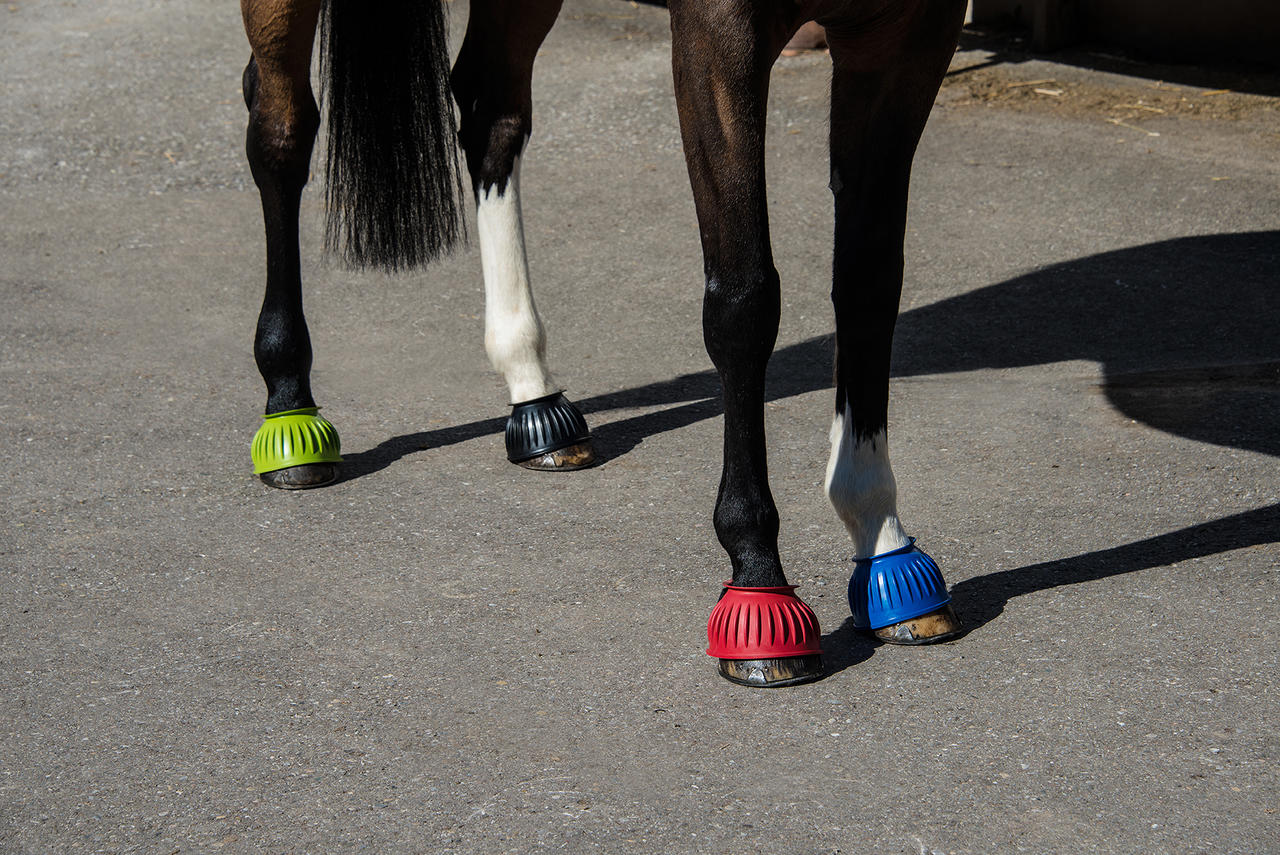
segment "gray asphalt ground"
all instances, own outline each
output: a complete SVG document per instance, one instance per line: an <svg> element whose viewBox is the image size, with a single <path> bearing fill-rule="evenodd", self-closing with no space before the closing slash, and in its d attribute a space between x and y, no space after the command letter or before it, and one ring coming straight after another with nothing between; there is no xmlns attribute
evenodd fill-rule
<svg viewBox="0 0 1280 855"><path fill-rule="evenodd" d="M701 263L671 96L666 12L612 0L572 0L544 48L535 79L535 138L524 168L526 231L554 369L593 423L605 465L563 477L525 472L505 463L500 430L507 400L482 351L482 285L474 246L419 276L352 274L320 258L318 188L305 201L303 244L317 396L343 435L348 478L320 492L273 493L252 477L247 454L265 396L250 351L264 273L258 201L244 162L240 71L248 54L233 2L10 2L0 13L0 337L5 484L0 490L0 850L7 853L596 852L675 853L1259 853L1280 851L1276 674L1280 551L1280 117L1276 99L1041 60L1015 61L971 44L958 57L917 155L890 426L904 521L945 570L969 635L928 649L873 646L846 625L847 538L821 492L830 415L830 208L825 165L826 56L784 58L775 72L768 149L774 241L786 303L767 407L773 488L783 516L783 561L823 623L830 674L818 684L766 692L726 684L703 653L705 621L729 569L709 523L719 470L721 415L700 331Z"/></svg>

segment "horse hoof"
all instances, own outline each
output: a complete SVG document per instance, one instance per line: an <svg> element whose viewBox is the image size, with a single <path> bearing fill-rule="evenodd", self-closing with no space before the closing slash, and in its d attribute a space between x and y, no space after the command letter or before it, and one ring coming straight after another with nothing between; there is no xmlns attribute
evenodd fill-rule
<svg viewBox="0 0 1280 855"><path fill-rule="evenodd" d="M251 454L255 472L266 484L283 489L301 489L322 486L335 480L337 476L337 463L341 462L339 435L333 425L318 414L317 406L267 414L252 441Z"/></svg>
<svg viewBox="0 0 1280 855"><path fill-rule="evenodd" d="M772 688L796 685L820 679L825 673L821 654L814 655L744 660L719 659L718 669L721 676L733 683L749 687Z"/></svg>
<svg viewBox="0 0 1280 855"><path fill-rule="evenodd" d="M565 448L545 453L532 458L516 461L519 466L527 469L541 471L571 471L591 467L599 461L589 440Z"/></svg>
<svg viewBox="0 0 1280 855"><path fill-rule="evenodd" d="M936 643L955 638L963 632L963 624L958 618L950 604L931 613L873 630L873 636L883 642L902 645L919 645Z"/></svg>
<svg viewBox="0 0 1280 855"><path fill-rule="evenodd" d="M943 577L935 562L915 545L915 539L911 538L905 546L867 559L855 560L855 568L849 583L848 598L855 628L865 630L889 629L942 611L951 600ZM954 636L957 628L949 631Z"/></svg>
<svg viewBox="0 0 1280 855"><path fill-rule="evenodd" d="M590 443L590 433L583 414L560 392L545 397L514 405L506 426L505 441L508 459L526 468L547 471L567 471L592 465L596 459Z"/></svg>
<svg viewBox="0 0 1280 855"><path fill-rule="evenodd" d="M741 587L726 583L724 592L712 611L707 627L708 654L719 659L719 673L731 682L754 687L780 687L816 680L824 674L820 646L821 630L813 610L793 593L795 586Z"/></svg>
<svg viewBox="0 0 1280 855"><path fill-rule="evenodd" d="M260 481L275 489L293 490L308 489L325 486L332 483L338 478L339 466L333 463L318 463L301 465L259 474Z"/></svg>

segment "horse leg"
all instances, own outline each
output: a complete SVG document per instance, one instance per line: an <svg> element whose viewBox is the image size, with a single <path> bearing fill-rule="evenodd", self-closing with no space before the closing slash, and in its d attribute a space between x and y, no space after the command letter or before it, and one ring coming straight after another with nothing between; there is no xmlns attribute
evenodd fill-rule
<svg viewBox="0 0 1280 855"><path fill-rule="evenodd" d="M831 185L835 200L835 244L832 297L836 316L836 402L825 490L853 540L855 569L849 595L856 625L891 643L926 643L954 636L962 629L950 606L945 583L935 564L906 536L896 509L896 488L887 449L887 414L891 343L901 291L908 184L913 154L954 47L964 7L963 0L946 3L922 3L869 29L856 19L824 20L834 64L830 131Z"/></svg>
<svg viewBox="0 0 1280 855"><path fill-rule="evenodd" d="M777 550L778 514L768 485L763 411L765 370L776 339L780 312L779 278L773 263L768 231L764 175L764 124L769 68L794 28L781 18L788 14L764 3L754 12L745 0L715 3L672 0L673 68L684 149L700 227L705 277L703 320L705 345L722 382L724 409L723 471L714 513L715 531L732 564L733 581L713 612L708 627L709 653L719 658L720 673L731 681L758 686L784 685L815 679L823 674L816 620L788 587Z"/></svg>
<svg viewBox="0 0 1280 855"><path fill-rule="evenodd" d="M242 12L253 55L244 73L243 90L249 114L247 153L251 171L260 192L266 235L267 283L254 344L255 359L268 390L265 421L252 443L255 471L270 486L293 489L321 486L337 478L338 438L331 424L318 416L309 381L312 353L302 306L298 229L300 197L308 175L313 142L319 125L319 113L309 85L310 58L321 0L241 0Z"/></svg>
<svg viewBox="0 0 1280 855"><path fill-rule="evenodd" d="M485 346L492 365L506 380L514 408L505 433L509 460L527 468L556 471L582 468L596 462L586 423L578 409L566 399L547 367L545 334L530 288L521 215L518 163L531 133L531 75L536 52L559 12L561 0L476 0L472 5L466 34L452 76L452 85L461 113L459 135L470 173L477 206L477 225L485 287Z"/></svg>

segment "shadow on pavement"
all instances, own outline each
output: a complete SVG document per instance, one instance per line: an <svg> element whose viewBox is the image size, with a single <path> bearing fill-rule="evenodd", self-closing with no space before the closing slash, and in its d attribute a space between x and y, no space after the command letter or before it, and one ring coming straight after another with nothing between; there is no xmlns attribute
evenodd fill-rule
<svg viewBox="0 0 1280 855"><path fill-rule="evenodd" d="M1280 232L1255 232L1172 239L1058 264L902 314L897 322L891 374L897 378L1078 360L1101 362L1104 391L1117 410L1149 426L1194 440L1280 456ZM621 456L648 437L721 414L717 372L706 370L578 401L585 414L680 403L678 407L597 425L594 432L604 459ZM765 397L770 402L831 387L832 337L826 335L778 349L771 360ZM408 454L501 432L505 421L499 417L393 438L347 458L348 479L380 470Z"/></svg>
<svg viewBox="0 0 1280 855"><path fill-rule="evenodd" d="M1198 441L1280 455L1280 231L1180 238L1092 256L1052 266L902 314L897 323L892 376L902 377L1047 364L1068 360L1094 361L1103 365L1105 395L1120 412L1151 427ZM628 452L647 437L721 415L719 380L712 369L577 401L588 416L624 408L667 407L612 422L592 419L598 451L606 461ZM766 400L778 400L831 387L833 338L825 335L779 349L770 361ZM382 469L409 454L503 432L505 420L492 418L461 425L393 437L368 450L347 456L345 481Z"/></svg>
<svg viewBox="0 0 1280 855"><path fill-rule="evenodd" d="M386 468L403 458L419 451L448 446L485 436L505 432L506 417L496 417L464 424L392 437L365 451L354 453L344 453L340 476L335 484L357 479Z"/></svg>
<svg viewBox="0 0 1280 855"><path fill-rule="evenodd" d="M1280 455L1280 246L1280 231L1180 238L1102 254L1053 266L902 314L897 327L892 375L898 377L1048 364L1066 360L1088 360L1103 365L1103 391L1119 411L1154 428L1202 442Z"/></svg>
<svg viewBox="0 0 1280 855"><path fill-rule="evenodd" d="M825 670L822 679L827 679L870 658L878 647L883 646L881 642L854 628L852 617L848 617L837 629L822 636L821 643Z"/></svg>
<svg viewBox="0 0 1280 855"><path fill-rule="evenodd" d="M1280 542L1280 503L1126 544L1065 559L996 572L962 581L952 587L953 604L970 632L986 624L1001 614L1010 599L1033 592L1100 579L1253 546Z"/></svg>
<svg viewBox="0 0 1280 855"><path fill-rule="evenodd" d="M1067 360L1090 360L1103 365L1103 390L1117 410L1151 427L1198 441L1280 456L1280 231L1181 238L1097 255L1043 269L902 314L897 326L892 376L902 377L1047 364ZM997 617L1011 597L1280 540L1280 506L1275 505L1109 549L965 580L952 589L957 608L970 631ZM647 437L721 415L719 379L710 369L582 400L579 405L589 416L623 408L665 407L609 423L594 419L597 451L606 461L624 455ZM773 401L831 387L832 336L823 336L779 349L771 359L766 397ZM372 449L347 456L342 481L381 470L412 453L503 432L504 417L389 438ZM877 644L859 634L847 623L824 638L829 676L869 657Z"/></svg>
<svg viewBox="0 0 1280 855"><path fill-rule="evenodd" d="M1182 238L1111 252L1053 266L902 314L897 324L892 376L902 377L1047 364L1069 360L1097 361L1104 367L1103 390L1111 404L1127 416L1155 428L1193 440L1280 456L1280 231ZM718 377L710 370L581 401L585 413L676 403L680 406L600 425L595 433L605 459L625 454L646 437L721 414ZM831 387L833 337L823 336L778 349L770 362L766 400L777 400Z"/></svg>
<svg viewBox="0 0 1280 855"><path fill-rule="evenodd" d="M951 587L953 607L964 622L964 634L947 643L955 643L998 617L1011 599L1035 592L1092 581L1249 547L1280 542L1280 503L1126 544L1069 558L1001 571L964 580ZM871 657L882 643L855 629L850 616L838 629L823 636L822 643L826 679Z"/></svg>
<svg viewBox="0 0 1280 855"><path fill-rule="evenodd" d="M1056 265L902 314L896 328L892 377L904 377L1081 360L1101 363L1104 372L1103 391L1116 410L1151 427L1193 440L1280 456L1280 231L1181 238L1097 255ZM601 425L594 431L605 459L625 454L646 437L721 414L718 378L711 370L581 401L584 413L685 402L680 406ZM831 387L833 338L827 335L779 349L770 361L766 400L777 400Z"/></svg>
<svg viewBox="0 0 1280 855"><path fill-rule="evenodd" d="M575 401L586 416L618 409L662 406L666 409L603 423L591 418L592 435L597 454L605 462L623 455L649 437L721 415L720 386L715 370L708 370ZM412 453L505 432L505 416L392 437L363 452L345 455L339 483L379 471ZM765 400L776 400L832 387L833 336L823 336L777 350L771 360Z"/></svg>
<svg viewBox="0 0 1280 855"><path fill-rule="evenodd" d="M1052 266L902 314L898 321L892 375L900 377L1089 360L1103 364L1105 394L1119 411L1151 427L1199 441L1280 455L1280 231L1180 238L1092 256ZM647 437L721 415L718 378L712 369L577 401L587 415L618 409L669 405L665 409L608 423L592 418L598 453L607 461L627 453ZM342 481L380 471L406 455L502 432L506 421L499 417L391 438L366 451L347 455ZM773 401L831 387L832 339L826 335L778 349L770 362L766 398Z"/></svg>

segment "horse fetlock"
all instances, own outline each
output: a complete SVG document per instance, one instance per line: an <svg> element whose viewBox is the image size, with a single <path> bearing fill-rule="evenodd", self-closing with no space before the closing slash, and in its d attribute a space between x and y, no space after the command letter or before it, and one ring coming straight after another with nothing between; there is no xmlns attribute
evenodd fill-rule
<svg viewBox="0 0 1280 855"><path fill-rule="evenodd" d="M714 527L722 541L727 540L737 541L759 535L769 540L776 537L779 527L779 516L772 498L766 494L749 495L743 491L731 492L726 488L720 494L714 512Z"/></svg>
<svg viewBox="0 0 1280 855"><path fill-rule="evenodd" d="M831 427L831 451L825 481L825 491L837 514L848 530L852 539L855 557L862 558L896 549L908 543L897 514L896 501L896 484L889 461L886 435L883 429L870 437L857 437L853 435L851 414L847 408L844 412L837 415Z"/></svg>
<svg viewBox="0 0 1280 855"><path fill-rule="evenodd" d="M507 326L487 331L485 338L486 352L494 369L503 377L508 387L511 401L519 403L541 398L558 391L555 381L545 363L545 338L540 324L534 323L518 328Z"/></svg>
<svg viewBox="0 0 1280 855"><path fill-rule="evenodd" d="M788 584L783 570L776 544L776 526L771 537L761 532L721 532L717 525L717 531L721 544L729 556L733 570L733 584L746 587L774 587Z"/></svg>
<svg viewBox="0 0 1280 855"><path fill-rule="evenodd" d="M847 477L837 470L827 483L825 491L837 515L845 525L853 541L855 557L864 557L897 548L907 542L896 510L896 490L893 485L891 473L885 473L886 477L878 477L870 472L870 478Z"/></svg>
<svg viewBox="0 0 1280 855"><path fill-rule="evenodd" d="M509 313L504 317L488 316L484 340L486 353L497 370L502 371L510 364L542 360L545 356L545 331L539 319L531 313Z"/></svg>

